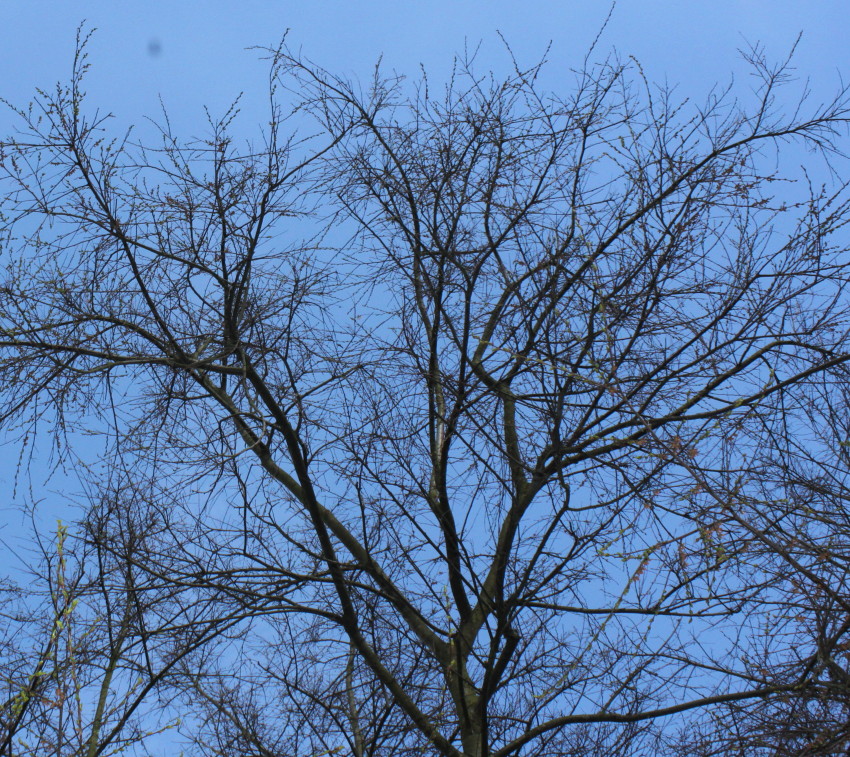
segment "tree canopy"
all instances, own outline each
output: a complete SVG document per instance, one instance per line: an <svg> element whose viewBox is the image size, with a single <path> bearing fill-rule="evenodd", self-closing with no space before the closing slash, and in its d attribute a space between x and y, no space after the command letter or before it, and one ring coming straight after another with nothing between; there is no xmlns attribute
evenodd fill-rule
<svg viewBox="0 0 850 757"><path fill-rule="evenodd" d="M104 756L166 738L200 755L465 755L836 755L850 741L850 521L848 517L848 293L847 90L825 104L792 100L787 64L772 67L757 50L748 59L759 84L742 102L719 88L699 103L647 82L637 64L614 57L576 72L566 95L541 90L538 65L498 77L461 58L444 86L380 72L364 84L334 75L285 47L269 50L269 119L249 142L233 137L237 108L205 123L202 137L182 139L163 117L154 140L115 135L108 118L84 100L85 39L68 82L17 111L22 130L0 144L2 239L0 285L0 421L20 444L50 427L87 495L85 515L45 544L39 585L18 587L0 650L5 689L0 754ZM98 439L98 461L88 459L79 431Z"/></svg>

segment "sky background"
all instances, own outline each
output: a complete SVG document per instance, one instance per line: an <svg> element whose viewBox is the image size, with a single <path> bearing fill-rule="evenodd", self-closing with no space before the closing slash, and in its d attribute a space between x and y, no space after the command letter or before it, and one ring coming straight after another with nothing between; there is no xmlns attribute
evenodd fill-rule
<svg viewBox="0 0 850 757"><path fill-rule="evenodd" d="M287 2L282 0L182 0L112 1L2 0L0 9L0 95L16 104L26 102L36 86L50 86L69 72L75 29L82 20L98 30L91 46L92 71L88 91L98 106L113 111L123 125L157 113L160 95L175 123L190 129L199 122L204 104L218 113L242 91L246 113L262 105L265 66L254 46L274 45L288 28L290 43L327 69L365 78L381 54L387 68L415 75L421 62L436 78L447 70L453 53L482 41L482 67L506 67L507 59L496 32L503 33L522 64L536 61L551 41L546 83L556 89L570 82L569 69L580 65L585 53L598 33L610 7L606 0L428 0L383 0ZM741 69L737 50L748 43L763 42L770 57L783 58L800 32L803 36L795 62L802 76L811 76L817 91L836 82L836 70L850 68L846 39L850 24L846 0L619 0L592 58L599 59L615 47L622 56L636 56L649 78L679 85L682 93L701 95L716 82ZM0 114L0 127L8 132L9 116Z"/></svg>
<svg viewBox="0 0 850 757"><path fill-rule="evenodd" d="M288 44L330 71L366 80L380 56L386 69L416 76L422 63L435 83L449 71L453 54L480 43L479 66L506 73L511 65L498 32L509 42L521 66L536 63L551 43L543 84L565 94L573 81L571 69L579 67L607 17L611 5L603 0L497 0L361 1L201 0L109 0L0 0L0 98L24 107L37 87L48 88L70 74L76 28L82 22L97 30L89 47L92 67L87 86L90 105L115 114L118 130L136 124L144 134L145 116L159 117L161 99L178 134L197 137L205 133L204 105L217 116L242 92L242 126L247 134L265 119L267 78L260 47L276 44L288 28ZM602 60L615 48L621 57L635 56L649 79L676 86L680 95L702 99L714 84L727 82L734 73L739 89L745 93L748 78L738 50L762 42L770 59L782 60L802 33L794 62L802 82L808 79L816 98L826 99L837 87L841 71L850 78L848 0L619 0L590 60ZM13 542L22 518L17 505L24 496L53 503L41 509L45 529L54 529L54 516L67 511L68 479L54 477L47 491L40 491L48 444L35 447L33 461L24 460L34 484L31 494L21 486L12 497L11 484L21 451L15 445L0 446L0 485L8 495L0 507L0 541ZM15 124L11 111L0 108L0 134L10 134Z"/></svg>
<svg viewBox="0 0 850 757"><path fill-rule="evenodd" d="M416 76L422 63L436 83L449 70L453 54L481 43L480 68L506 72L511 64L498 33L510 44L520 64L534 64L551 43L544 85L565 94L611 8L607 0L319 0L297 2L278 0L0 0L0 98L24 107L38 87L49 88L70 74L76 28L82 22L97 30L90 46L91 73L87 88L91 106L115 113L117 127L143 124L146 116L160 116L160 97L178 133L192 137L205 132L204 105L219 116L241 92L244 128L265 120L267 68L255 46L275 45L289 28L288 43L330 71L366 80L379 56L386 69ZM622 57L635 56L650 80L676 85L680 95L702 99L711 87L735 74L743 90L748 80L738 50L762 42L770 59L783 59L802 32L794 63L802 80L809 79L816 99L826 99L837 87L841 71L850 82L850 0L619 0L590 60L601 60L615 48ZM19 445L5 444L0 433L0 542L26 562L32 555L29 519L18 505L39 500L34 526L45 534L55 533L55 518L74 519L74 475L54 475L46 486L49 441L35 446L22 460L33 484L11 489L21 452ZM15 128L11 111L0 107L0 139ZM0 574L15 560L0 554Z"/></svg>

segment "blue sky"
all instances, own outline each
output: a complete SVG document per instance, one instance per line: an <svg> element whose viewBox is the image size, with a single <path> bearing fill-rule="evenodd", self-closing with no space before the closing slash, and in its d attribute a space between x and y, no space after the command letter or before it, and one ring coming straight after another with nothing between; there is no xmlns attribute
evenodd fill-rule
<svg viewBox="0 0 850 757"><path fill-rule="evenodd" d="M274 44L288 28L290 42L327 69L365 77L378 56L399 72L414 73L421 62L437 76L445 71L454 52L483 40L482 63L498 66L507 62L495 32L503 33L523 63L534 61L551 40L549 77L554 88L571 66L579 65L609 10L607 0L494 0L369 1L315 0L308 2L261 0L105 1L5 0L0 9L0 95L16 103L25 102L35 86L48 86L68 73L75 27L84 19L98 30L91 48L94 70L88 88L95 103L117 114L121 123L132 123L157 111L160 94L176 122L191 129L207 104L217 112L244 90L246 112L261 103L265 67L251 46ZM804 36L795 61L802 75L812 76L816 90L835 81L835 70L848 68L850 57L845 42L849 22L845 0L620 0L593 57L601 57L613 47L640 60L649 78L680 84L682 93L699 94L738 67L737 49L749 42L762 41L773 58L783 56L801 31ZM0 127L8 126L8 115L1 114Z"/></svg>
<svg viewBox="0 0 850 757"><path fill-rule="evenodd" d="M387 68L416 76L421 62L437 81L447 70L453 53L481 42L480 66L503 70L509 62L497 33L501 31L521 63L534 63L551 42L545 81L550 88L565 90L573 80L569 69L580 66L611 8L607 0L432 0L284 2L280 0L146 0L73 0L3 0L0 7L0 98L24 106L37 87L48 87L69 75L76 27L84 20L97 31L90 47L92 71L87 88L92 106L115 113L119 125L128 126L160 113L160 97L178 131L187 135L205 131L203 105L218 115L242 92L245 122L264 120L266 69L259 51L248 48L275 44L289 28L289 43L328 70L366 79L379 55ZM850 78L849 0L619 0L590 60L601 59L613 49L639 60L649 79L677 85L680 95L701 99L712 86L736 73L742 87L747 83L737 50L749 43L763 42L769 58L782 59L802 32L795 63L801 79L810 78L816 97L829 98L842 72ZM46 442L37 452L30 474L34 480L33 498L46 497L44 531L53 532L53 514L73 518L64 498L38 490L49 446ZM21 518L9 500L0 503L0 544L26 540L14 527ZM0 486L8 493L20 450L0 446ZM14 128L10 112L0 109L0 135ZM76 485L57 475L48 487L52 492Z"/></svg>
<svg viewBox="0 0 850 757"><path fill-rule="evenodd" d="M427 2L407 0L285 2L281 0L146 0L75 0L4 0L0 6L0 98L24 106L37 87L49 87L69 75L76 27L83 21L97 30L90 47L92 70L87 87L91 106L115 113L120 128L143 123L145 116L159 117L161 98L178 133L191 137L205 132L204 105L218 116L242 92L243 127L265 121L266 67L256 46L274 45L289 28L289 44L332 71L366 79L380 55L386 68L416 76L422 63L436 82L448 71L453 53L481 43L480 67L504 71L510 62L497 33L503 34L522 65L536 62L551 42L544 82L554 90L567 90L572 80L570 69L579 66L611 9L607 0L431 0ZM742 89L748 82L737 50L751 43L763 43L770 58L782 59L802 32L795 63L801 79L809 78L816 97L827 98L836 88L841 70L850 76L850 53L845 42L849 25L846 0L619 0L591 58L598 61L616 47L620 55L637 57L649 79L676 85L680 95L701 99L716 82L725 83L734 72ZM12 479L20 450L7 447L0 456L0 486ZM15 124L10 111L0 109L0 133L8 134ZM46 450L37 450L30 472L34 480L39 479Z"/></svg>
<svg viewBox="0 0 850 757"><path fill-rule="evenodd" d="M536 62L551 42L544 82L551 89L565 91L573 80L569 70L580 65L611 9L607 0L458 0L346 2L335 0L300 2L265 0L146 0L57 2L46 0L4 0L0 6L0 98L24 106L36 89L68 78L76 28L83 21L97 30L90 47L92 69L87 88L91 106L113 112L121 129L160 115L160 97L178 133L188 137L205 132L204 105L218 116L242 92L243 129L265 121L267 68L255 46L274 45L289 28L289 43L329 70L366 80L380 55L386 68L416 76L422 63L436 82L448 71L453 53L480 44L480 67L505 71L510 62L497 33L504 35L522 65ZM809 78L816 96L826 98L836 89L840 70L850 76L850 55L845 40L849 23L844 0L619 0L590 60L599 60L616 48L620 55L637 57L649 79L676 85L680 95L701 99L714 84L727 82L734 72L742 89L748 81L737 50L751 43L763 43L770 58L782 59L802 32L795 63L801 79ZM44 498L50 513L67 512L56 492L68 490L60 475L51 481L52 493L38 492L49 442L36 449L28 469L34 488L28 498ZM13 477L20 450L7 446L0 456L0 485L7 486ZM10 111L0 109L0 133L8 134L15 124Z"/></svg>

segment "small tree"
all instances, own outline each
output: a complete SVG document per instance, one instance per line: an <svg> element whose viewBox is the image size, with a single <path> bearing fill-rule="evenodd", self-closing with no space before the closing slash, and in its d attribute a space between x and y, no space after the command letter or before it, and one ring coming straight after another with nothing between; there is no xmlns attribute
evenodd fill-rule
<svg viewBox="0 0 850 757"><path fill-rule="evenodd" d="M753 52L749 60L760 81L752 108L715 93L697 107L645 83L635 66L614 60L580 72L568 98L540 91L535 67L498 80L461 59L445 90L379 73L364 89L279 48L271 51L270 127L241 149L231 135L235 109L209 124L205 138L181 142L165 123L155 147L107 137L105 118L86 110L81 87L87 63L81 46L70 82L20 112L24 131L2 144L6 241L0 303L4 421L97 431L105 438L103 475L88 474L94 501L79 538L121 569L93 568L104 591L166 601L171 615L153 613L142 635L168 639L159 656L168 675L146 674L163 707L198 712L189 734L202 754L507 755L624 754L829 754L847 739L845 646L849 622L843 505L847 432L832 413L834 435L815 437L815 413L838 407L848 353L847 249L837 233L850 217L844 183L803 191L767 159L801 143L838 176L844 164L835 143L849 121L846 91L821 108L802 100L786 119L777 94L788 75Z"/></svg>

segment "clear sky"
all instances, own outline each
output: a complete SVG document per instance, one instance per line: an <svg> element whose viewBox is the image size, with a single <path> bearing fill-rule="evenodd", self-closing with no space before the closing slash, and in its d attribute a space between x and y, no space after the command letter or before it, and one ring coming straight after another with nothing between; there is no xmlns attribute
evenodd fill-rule
<svg viewBox="0 0 850 757"><path fill-rule="evenodd" d="M246 111L261 103L265 68L253 46L274 44L288 28L290 42L327 69L365 77L380 54L389 68L414 75L421 62L437 76L447 68L453 52L483 41L482 62L496 67L507 62L495 33L502 32L522 63L535 61L551 41L549 81L557 89L560 75L579 64L609 11L608 0L316 0L297 2L290 0L121 0L3 0L0 6L0 95L16 103L25 102L35 86L48 86L68 73L75 27L84 19L98 31L91 48L94 69L88 88L94 102L117 115L121 123L132 123L157 112L159 95L178 124L192 128L207 104L216 113L244 90ZM850 25L847 0L620 0L593 56L599 58L615 46L622 55L638 57L650 79L680 84L682 93L702 95L713 82L726 79L738 65L737 49L749 42L763 41L771 58L784 56L800 32L804 34L796 60L800 73L813 78L816 89L835 82L836 70L850 71L850 53L845 42ZM8 115L1 114L0 129L8 124Z"/></svg>
<svg viewBox="0 0 850 757"><path fill-rule="evenodd" d="M366 79L380 55L386 68L416 76L422 63L436 81L447 71L454 53L481 43L480 67L504 70L509 62L497 32L508 41L521 64L536 62L551 42L545 81L550 88L566 90L572 81L569 69L579 66L610 12L609 0L289 0L0 0L0 98L24 106L37 87L47 88L69 76L76 27L83 21L97 30L90 48L91 74L87 88L92 106L115 113L119 125L128 126L160 113L160 97L178 131L186 135L204 132L203 105L218 115L242 92L245 120L261 122L264 118L266 66L253 46L273 45L289 30L288 43L328 70ZM715 82L726 82L734 71L746 83L737 49L762 42L769 58L783 59L802 32L794 63L802 79L810 78L814 92L826 99L835 89L841 72L850 81L850 0L619 0L590 60L602 59L612 50L638 59L649 79L677 85L681 95L702 98ZM8 498L0 503L0 544L15 546L21 516ZM0 445L0 488L8 494L20 450ZM0 109L0 139L14 127L9 111ZM57 501L44 528L53 530L52 515L64 511ZM55 491L64 484L55 480L50 488Z"/></svg>
<svg viewBox="0 0 850 757"><path fill-rule="evenodd" d="M453 53L481 43L480 66L504 71L510 62L497 33L504 35L522 65L536 62L551 42L544 82L553 89L565 91L572 81L570 68L579 66L611 10L608 0L347 0L288 0L120 0L1 0L0 11L0 96L17 105L25 105L37 87L49 87L69 74L76 27L83 21L96 30L90 49L92 69L87 88L92 106L115 113L119 126L144 123L144 116L159 116L161 97L178 132L190 137L204 133L203 105L219 116L238 94L243 93L243 128L265 120L266 68L254 46L273 45L289 29L289 44L332 71L366 79L380 55L386 68L416 76L422 63L435 82L448 70ZM738 85L747 85L737 49L760 41L771 58L782 59L802 32L795 60L801 78L811 78L812 89L825 97L834 91L840 71L850 77L850 52L845 42L850 23L846 0L619 0L591 58L598 61L616 47L620 55L637 57L649 79L677 85L679 93L701 99L712 85L738 72ZM19 450L0 447L0 485L7 485L14 473ZM13 123L9 110L0 110L0 134L8 134ZM38 452L29 471L35 483L39 476ZM51 501L65 485L54 479Z"/></svg>

